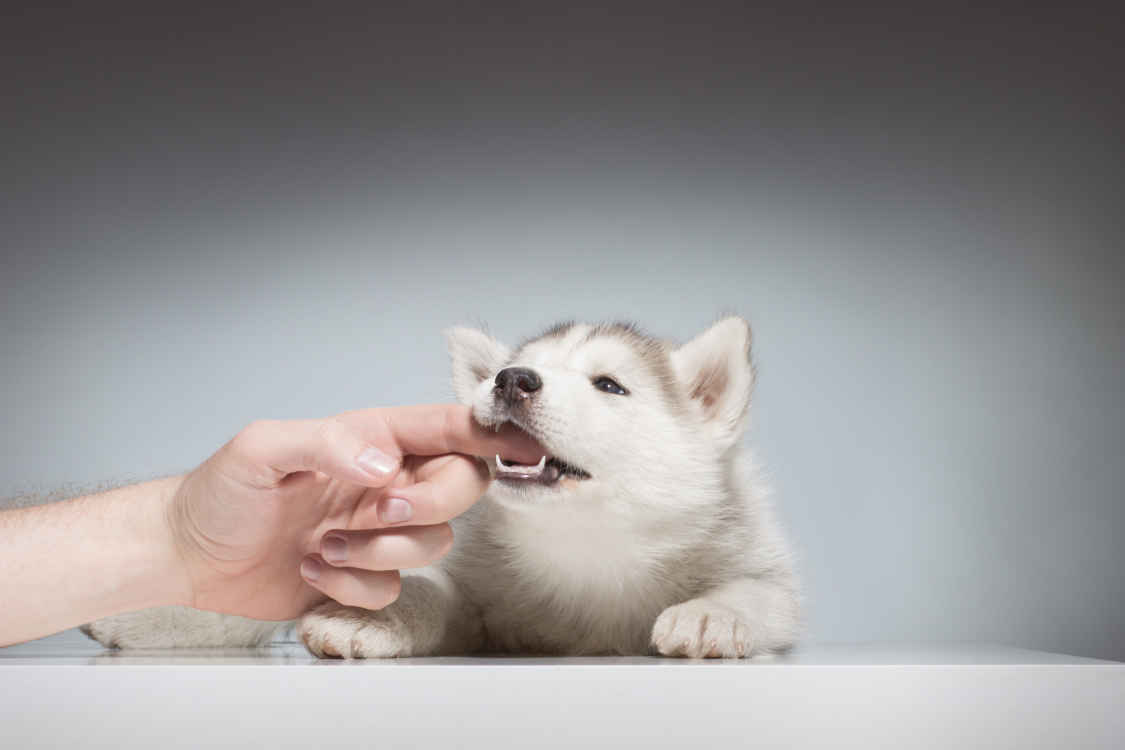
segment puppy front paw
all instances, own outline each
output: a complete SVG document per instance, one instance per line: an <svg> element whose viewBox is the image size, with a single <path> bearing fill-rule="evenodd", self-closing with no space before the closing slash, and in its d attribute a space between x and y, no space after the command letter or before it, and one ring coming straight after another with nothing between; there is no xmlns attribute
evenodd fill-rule
<svg viewBox="0 0 1125 750"><path fill-rule="evenodd" d="M376 611L344 606L336 602L328 602L317 607L304 615L299 622L297 629L298 636L311 653L318 657L367 658L405 657L413 655L414 645L409 630L391 607Z"/></svg>
<svg viewBox="0 0 1125 750"><path fill-rule="evenodd" d="M741 658L751 656L754 650L754 641L749 626L734 610L704 599L697 599L667 608L658 618L653 629L652 644L660 654L667 656L683 656L691 658Z"/></svg>

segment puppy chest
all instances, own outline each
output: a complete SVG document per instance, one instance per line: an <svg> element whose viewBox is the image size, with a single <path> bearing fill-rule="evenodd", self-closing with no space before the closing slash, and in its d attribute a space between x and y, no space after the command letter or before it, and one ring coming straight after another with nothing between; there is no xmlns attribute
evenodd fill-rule
<svg viewBox="0 0 1125 750"><path fill-rule="evenodd" d="M627 548L610 549L600 545L577 545L569 547L543 545L537 548L507 555L502 575L477 577L479 599L492 626L520 633L529 638L541 636L550 640L583 640L593 633L620 633L647 629L660 611L676 601L680 587L664 573L663 567L642 552L630 556Z"/></svg>

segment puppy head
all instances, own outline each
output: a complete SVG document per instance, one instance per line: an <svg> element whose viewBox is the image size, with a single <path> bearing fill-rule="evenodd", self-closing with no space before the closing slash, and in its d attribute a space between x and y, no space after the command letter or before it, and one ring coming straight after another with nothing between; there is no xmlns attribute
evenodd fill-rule
<svg viewBox="0 0 1125 750"><path fill-rule="evenodd" d="M499 465L493 495L515 502L644 494L658 501L657 486L681 487L696 474L714 475L712 469L744 433L754 378L750 360L750 329L744 318L723 317L696 338L679 348L623 324L584 325L570 323L556 326L512 351L484 330L461 326L447 330L455 393L462 402L472 406L477 421L489 426L512 422L539 440L549 452L540 467Z"/></svg>

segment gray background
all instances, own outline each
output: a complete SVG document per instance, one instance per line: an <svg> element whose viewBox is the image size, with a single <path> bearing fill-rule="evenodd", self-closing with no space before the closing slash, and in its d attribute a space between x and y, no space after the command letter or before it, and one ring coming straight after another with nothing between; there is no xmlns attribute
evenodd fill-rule
<svg viewBox="0 0 1125 750"><path fill-rule="evenodd" d="M801 552L813 641L986 641L1125 661L1125 369L1122 243L1125 238L1125 15L1108 4L672 4L314 4L0 5L0 490L189 469L253 419L321 416L352 408L450 399L440 327L475 320L514 340L561 318L630 317L658 333L685 340L726 308L752 317L760 372L753 437L779 488L779 509Z"/></svg>

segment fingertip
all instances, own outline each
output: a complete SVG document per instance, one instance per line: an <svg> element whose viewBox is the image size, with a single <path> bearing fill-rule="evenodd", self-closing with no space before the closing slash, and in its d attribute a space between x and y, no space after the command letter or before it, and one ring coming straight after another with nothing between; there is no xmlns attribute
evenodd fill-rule
<svg viewBox="0 0 1125 750"><path fill-rule="evenodd" d="M387 497L380 504L378 513L381 521L388 526L406 523L413 517L413 504L408 500L401 497Z"/></svg>
<svg viewBox="0 0 1125 750"><path fill-rule="evenodd" d="M321 556L329 565L338 566L348 562L348 541L343 535L330 533L325 534L321 541Z"/></svg>
<svg viewBox="0 0 1125 750"><path fill-rule="evenodd" d="M310 584L316 585L318 581L324 563L320 556L316 554L310 554L301 563L300 570L302 577Z"/></svg>

